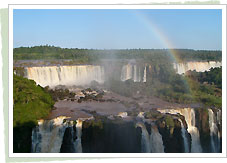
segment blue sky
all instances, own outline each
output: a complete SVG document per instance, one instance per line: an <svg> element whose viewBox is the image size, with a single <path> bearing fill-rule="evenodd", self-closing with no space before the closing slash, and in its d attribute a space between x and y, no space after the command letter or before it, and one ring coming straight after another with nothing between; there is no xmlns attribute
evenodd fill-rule
<svg viewBox="0 0 227 163"><path fill-rule="evenodd" d="M26 9L15 9L13 16L14 47L26 46L51 45L67 48L121 49L142 48L150 49L151 48L157 49L168 48L178 48L216 50L221 50L222 44L222 21L221 10L213 9L179 9L169 9L127 10L93 10L87 10L79 9L75 10L37 9L30 10Z"/></svg>

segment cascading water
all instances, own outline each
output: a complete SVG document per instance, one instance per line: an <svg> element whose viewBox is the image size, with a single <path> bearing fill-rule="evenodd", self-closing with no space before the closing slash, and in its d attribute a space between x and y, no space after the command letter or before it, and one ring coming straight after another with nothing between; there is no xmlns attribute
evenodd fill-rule
<svg viewBox="0 0 227 163"><path fill-rule="evenodd" d="M57 66L29 67L25 68L25 73L28 79L32 79L38 84L44 87L47 86L54 87L58 85L64 85L68 86L75 85L86 85L90 84L90 82L94 80L102 84L105 80L105 71L103 66L97 65L75 65L73 66ZM120 80L123 81L131 79L135 82L146 82L147 76L147 65L142 68L142 67L135 64L127 64L122 67ZM209 61L211 62L195 62L177 63L173 63L174 68L178 74L182 74L189 70L195 70L201 72L208 71L212 67L219 67L223 64L220 62Z"/></svg>
<svg viewBox="0 0 227 163"><path fill-rule="evenodd" d="M220 109L219 111L218 109L217 114L217 124L221 125L222 114Z"/></svg>
<svg viewBox="0 0 227 163"><path fill-rule="evenodd" d="M73 85L83 85L90 84L90 82L94 80L100 83L104 83L104 68L100 66L90 65L78 65L74 66L56 66L36 67L27 67L26 70L27 78L33 80L38 84L44 87L47 86L54 87L58 85L68 85L66 86Z"/></svg>
<svg viewBox="0 0 227 163"><path fill-rule="evenodd" d="M25 68L25 74L27 74L26 78L34 80L35 82L43 87L47 86L52 87L54 87L58 85L64 85L68 86L77 85L89 85L91 81L95 80L96 81L102 84L105 80L105 74L104 67L96 65L75 65L73 66L56 66L34 67L29 67ZM135 82L139 82L141 81L146 82L146 68L145 66L143 77L139 66L135 65L127 64L122 67L121 76L121 80L124 81L130 79L131 79Z"/></svg>
<svg viewBox="0 0 227 163"><path fill-rule="evenodd" d="M134 82L140 82L140 68L136 68L138 67L135 65L133 67L134 72L133 79Z"/></svg>
<svg viewBox="0 0 227 163"><path fill-rule="evenodd" d="M125 81L129 79L131 79L135 82L142 82L140 81L146 82L146 65L144 68L144 72L143 77L141 73L141 68L139 66L131 64L126 64L128 65L124 65L122 68L121 73L121 81Z"/></svg>
<svg viewBox="0 0 227 163"><path fill-rule="evenodd" d="M187 140L186 134L186 130L181 119L179 117L178 121L179 120L181 124L181 133L183 138L184 144L184 151L185 153L189 153L190 150L189 149L188 138Z"/></svg>
<svg viewBox="0 0 227 163"><path fill-rule="evenodd" d="M141 146L141 152L144 153L149 153L151 152L150 145L150 138L149 133L148 133L146 128L144 124L142 122L138 122L136 125L136 127L140 127L142 131Z"/></svg>
<svg viewBox="0 0 227 163"><path fill-rule="evenodd" d="M221 67L222 63L223 62L208 61L210 62L201 62L203 61L199 62L193 61L192 62L178 63L173 63L173 66L176 71L178 74L182 74L190 70L192 71L194 70L198 72L201 72L208 71L210 68Z"/></svg>
<svg viewBox="0 0 227 163"><path fill-rule="evenodd" d="M183 109L158 109L159 112L164 113L176 114L178 113L184 116L188 126L188 129L187 129L191 136L192 141L191 144L191 153L201 153L202 151L202 149L200 141L200 137L198 128L195 125L195 112L193 108L185 108Z"/></svg>
<svg viewBox="0 0 227 163"><path fill-rule="evenodd" d="M126 66L125 64L122 68L121 75L121 81L126 81L124 80L132 79L132 75L133 77L132 72L133 70L132 67L133 69L132 65L128 64Z"/></svg>
<svg viewBox="0 0 227 163"><path fill-rule="evenodd" d="M190 112L191 120L191 124L190 126L190 122L189 120L188 126L188 130L191 135L192 139L192 143L191 150L192 153L200 153L202 152L202 148L200 142L200 138L199 131L195 125L196 121L195 120L195 114L194 109L191 109Z"/></svg>
<svg viewBox="0 0 227 163"><path fill-rule="evenodd" d="M127 112L120 112L119 111L118 116L122 118L126 118L128 116Z"/></svg>
<svg viewBox="0 0 227 163"><path fill-rule="evenodd" d="M159 132L156 126L154 124L151 128L150 142L151 152L152 153L164 153L164 148L163 144L162 137Z"/></svg>
<svg viewBox="0 0 227 163"><path fill-rule="evenodd" d="M77 122L76 125L76 136L77 138L74 144L75 152L76 153L82 153L82 146L81 142L82 130L82 125L83 121L79 119L75 122Z"/></svg>
<svg viewBox="0 0 227 163"><path fill-rule="evenodd" d="M152 125L151 130L151 134L150 136L143 122L137 122L136 127L140 127L142 131L141 146L141 152L146 153L164 153L164 148L163 144L162 137L159 132L156 126L154 125Z"/></svg>
<svg viewBox="0 0 227 163"><path fill-rule="evenodd" d="M146 74L147 70L145 65L144 71L143 82L146 82Z"/></svg>
<svg viewBox="0 0 227 163"><path fill-rule="evenodd" d="M144 119L144 112L138 112L140 113L136 116L142 119Z"/></svg>
<svg viewBox="0 0 227 163"><path fill-rule="evenodd" d="M35 127L32 132L32 147L31 152L36 153L59 153L62 144L62 140L64 135L65 130L70 124L65 121L65 122L63 121L69 117L61 116L49 121L40 120L38 123L38 126Z"/></svg>
<svg viewBox="0 0 227 163"><path fill-rule="evenodd" d="M73 125L73 121L71 121L65 120L70 117L61 116L51 120L45 120L47 121L41 120L39 121L39 125L34 128L32 132L32 147L31 152L36 153L60 153L61 147L63 142L63 138L66 128L70 127L70 131L72 135L72 141L70 138L70 140L73 144L74 148L73 152L78 153L82 153L82 146L81 142L82 130L82 120L78 119L75 128L76 126L76 133L74 133ZM74 139L74 134L76 134L76 139Z"/></svg>
<svg viewBox="0 0 227 163"><path fill-rule="evenodd" d="M210 134L211 140L211 152L216 153L220 151L220 136L219 136L220 134L218 130L218 128L216 124L216 120L217 121L213 111L211 110L213 109L208 109L209 119Z"/></svg>

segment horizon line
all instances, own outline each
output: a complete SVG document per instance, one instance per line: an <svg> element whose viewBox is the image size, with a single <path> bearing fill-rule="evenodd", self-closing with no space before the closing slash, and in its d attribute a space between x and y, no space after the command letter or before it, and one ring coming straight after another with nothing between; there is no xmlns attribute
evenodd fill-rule
<svg viewBox="0 0 227 163"><path fill-rule="evenodd" d="M21 48L25 48L42 47L52 47L64 49L70 49L87 50L171 50L169 49L176 50L186 50L203 51L222 51L222 49L200 49L184 48L111 48L113 49L109 48L87 48L71 47L62 47L54 45L50 45L46 44L47 45L40 45L28 46L24 46L14 47L13 49Z"/></svg>

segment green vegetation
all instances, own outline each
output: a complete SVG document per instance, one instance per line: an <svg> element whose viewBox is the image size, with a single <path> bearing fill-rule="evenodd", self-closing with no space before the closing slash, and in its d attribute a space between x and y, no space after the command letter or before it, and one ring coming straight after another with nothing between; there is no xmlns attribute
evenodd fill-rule
<svg viewBox="0 0 227 163"><path fill-rule="evenodd" d="M170 82L164 84L160 82L156 81L156 84L153 85L153 87L147 87L147 91L151 91L151 96L152 94L155 96L162 98L162 99L170 102L183 103L187 104L194 103L201 103L207 106L221 108L222 102L221 94L221 90L219 89L214 85L207 84L203 84L188 77L185 77L181 76L183 77L174 80L168 81Z"/></svg>
<svg viewBox="0 0 227 163"><path fill-rule="evenodd" d="M145 112L144 117L147 119L155 119L155 120L159 119L163 117L163 114L157 111L151 110L149 112Z"/></svg>
<svg viewBox="0 0 227 163"><path fill-rule="evenodd" d="M187 77L188 75L189 77L194 79L195 80L199 81L201 83L206 83L217 86L217 88L222 88L222 67L218 68L211 68L210 71L205 71L203 74L202 72L190 71L187 73Z"/></svg>
<svg viewBox="0 0 227 163"><path fill-rule="evenodd" d="M221 89L218 89L215 85L203 84L200 83L192 79L189 79L189 84L191 88L191 92L192 96L196 102L200 102L206 105L207 106L219 108L223 107L222 106L222 102Z"/></svg>
<svg viewBox="0 0 227 163"><path fill-rule="evenodd" d="M128 80L124 82L111 79L104 84L108 87L107 88L119 94L130 97L134 96L138 91L141 94L148 96L155 96L167 101L177 103L191 104L194 103L201 103L207 106L212 107L221 108L222 103L221 82L222 81L221 76L221 68L211 69L211 72L202 72L198 73L192 72L198 75L189 75L183 76L175 73L171 65L165 64L161 64L157 65L153 64L151 70L152 70L151 74L147 78L147 82L143 83L133 82L132 80ZM212 79L210 75L214 77Z"/></svg>
<svg viewBox="0 0 227 163"><path fill-rule="evenodd" d="M67 48L63 48L51 46L46 45L46 46L22 47L14 49L14 60L40 60L69 59L73 61L68 61L67 60L68 64L83 63L92 63L96 62L100 59L142 59L146 61L155 61L159 60L164 61L168 60L169 61L174 61L174 60L169 49L135 49L105 50L89 49ZM221 61L222 52L220 51L193 50L189 49L171 49L171 51L174 51L175 57L183 61L198 60L202 60L206 61L213 60L217 60Z"/></svg>
<svg viewBox="0 0 227 163"><path fill-rule="evenodd" d="M36 83L32 80L27 79L16 75L14 73L13 80L13 103L14 101L13 110L13 129L14 135L13 133L14 152L30 152L31 146L31 134L32 128L36 126L37 124L37 120L43 118L45 118L49 113L54 104L54 101L53 101L51 96L41 87L36 85Z"/></svg>
<svg viewBox="0 0 227 163"><path fill-rule="evenodd" d="M95 120L85 121L83 124L83 128L87 128L91 126L92 128L96 128L103 129L103 123L101 119L97 119L99 120Z"/></svg>
<svg viewBox="0 0 227 163"><path fill-rule="evenodd" d="M140 89L140 84L134 83L131 79L124 82L118 80L112 79L110 79L103 84L109 89L116 93L120 94L127 97L132 97L132 96L135 92L135 90Z"/></svg>
<svg viewBox="0 0 227 163"><path fill-rule="evenodd" d="M44 90L41 86L37 86L35 82L32 80L27 79L16 75L14 75L13 87L13 91L14 111L14 127L15 127L22 124L26 122L31 122L37 123L37 119L43 118L47 116L52 107L54 103L51 96L47 93Z"/></svg>
<svg viewBox="0 0 227 163"><path fill-rule="evenodd" d="M169 128L174 128L174 121L172 116L170 115L166 115L164 119L165 121L166 126Z"/></svg>

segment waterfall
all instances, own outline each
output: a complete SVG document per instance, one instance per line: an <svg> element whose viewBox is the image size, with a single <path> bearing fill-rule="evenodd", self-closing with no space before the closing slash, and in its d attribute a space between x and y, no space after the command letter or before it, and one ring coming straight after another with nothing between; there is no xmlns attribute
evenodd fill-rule
<svg viewBox="0 0 227 163"><path fill-rule="evenodd" d="M124 65L122 68L121 73L121 81L125 81L131 79L135 82L140 82L142 78L140 67L134 64L126 64L128 65ZM146 76L145 79L143 75L143 77L143 81L146 82ZM146 75L145 73L144 75Z"/></svg>
<svg viewBox="0 0 227 163"><path fill-rule="evenodd" d="M211 142L211 152L216 153L220 151L220 134L218 130L218 128L215 121L216 119L216 118L212 110L213 109L208 109L209 119L210 134Z"/></svg>
<svg viewBox="0 0 227 163"><path fill-rule="evenodd" d="M144 119L144 112L138 112L140 113L136 116L143 119Z"/></svg>
<svg viewBox="0 0 227 163"><path fill-rule="evenodd" d="M164 148L163 144L162 137L159 132L156 126L154 124L151 128L150 142L151 152L152 153L164 153Z"/></svg>
<svg viewBox="0 0 227 163"><path fill-rule="evenodd" d="M219 111L218 109L217 114L217 124L221 125L222 114L220 109Z"/></svg>
<svg viewBox="0 0 227 163"><path fill-rule="evenodd" d="M137 66L135 64L133 67L134 73L133 77L133 81L135 82L139 81L138 80L137 72L138 74L137 70Z"/></svg>
<svg viewBox="0 0 227 163"><path fill-rule="evenodd" d="M184 144L184 151L185 153L189 153L190 150L189 149L188 138L187 140L186 134L186 130L181 119L179 117L178 121L179 120L181 124L181 133L183 138Z"/></svg>
<svg viewBox="0 0 227 163"><path fill-rule="evenodd" d="M131 64L126 64L128 65L124 65L122 68L121 75L121 81L126 81L124 80L132 79L133 75L132 74L133 69Z"/></svg>
<svg viewBox="0 0 227 163"><path fill-rule="evenodd" d="M128 116L127 112L120 112L119 111L118 116L122 118L126 118Z"/></svg>
<svg viewBox="0 0 227 163"><path fill-rule="evenodd" d="M39 129L37 125L32 131L32 139L31 137L32 141L31 153L40 153L41 151L41 143L40 145L41 141L42 138L40 133L39 135Z"/></svg>
<svg viewBox="0 0 227 163"><path fill-rule="evenodd" d="M47 86L52 87L59 85L64 85L68 86L77 85L89 85L91 81L95 80L99 83L103 83L105 80L105 71L103 66L97 65L74 65L72 66L67 65L63 66L51 66L29 67L25 68L25 73L27 78L35 81L35 82L43 87ZM135 82L146 82L147 78L147 69L146 64L143 68L135 63L131 63L122 66L120 78L122 82L126 80L131 79ZM178 74L182 74L189 70L194 70L200 72L208 71L212 67L219 67L223 64L220 62L211 61L209 62L195 62L177 63L173 63L174 68ZM150 69L152 67L149 65Z"/></svg>
<svg viewBox="0 0 227 163"><path fill-rule="evenodd" d="M164 153L164 148L163 144L162 137L159 132L156 126L154 125L152 125L151 130L151 134L150 136L145 126L142 122L137 122L136 127L140 127L142 131L141 146L142 146L141 151L143 153Z"/></svg>
<svg viewBox="0 0 227 163"><path fill-rule="evenodd" d="M82 146L81 142L82 130L82 120L78 119L76 125L76 133L74 133L73 125L73 121L69 121L65 119L71 118L69 117L61 116L51 120L39 120L38 125L32 131L32 147L31 152L36 153L60 153L60 151L62 144L65 131L67 127L70 127L72 136L72 142L74 146L75 152L76 153L82 153ZM74 139L74 134L76 134L76 138L74 142Z"/></svg>
<svg viewBox="0 0 227 163"><path fill-rule="evenodd" d="M104 83L104 68L100 66L90 65L77 65L75 66L56 66L36 67L28 67L24 70L26 70L27 78L33 80L38 84L44 87L47 86L54 87L58 85L64 85L68 86L73 85L83 85L90 84L90 82L94 80L100 83Z"/></svg>
<svg viewBox="0 0 227 163"><path fill-rule="evenodd" d="M222 123L222 110L218 110L217 113L217 125L221 125ZM219 130L218 133L218 148L217 148L219 153L220 151L221 153L221 140L220 142L221 138L221 134Z"/></svg>
<svg viewBox="0 0 227 163"><path fill-rule="evenodd" d="M197 127L195 127L196 120L195 119L195 114L194 109L191 109L190 112L191 116L190 114L191 118L191 125L188 125L189 133L191 134L192 140L191 152L194 153L200 153L202 152L202 148L200 143L200 139L199 130L198 131ZM190 124L190 120L189 123L187 124Z"/></svg>
<svg viewBox="0 0 227 163"><path fill-rule="evenodd" d="M82 153L82 146L81 142L82 130L82 125L83 121L79 119L75 122L77 122L76 125L76 136L77 138L74 144L75 152L76 153Z"/></svg>
<svg viewBox="0 0 227 163"><path fill-rule="evenodd" d="M146 82L146 70L147 72L146 67L145 65L144 71L143 82Z"/></svg>
<svg viewBox="0 0 227 163"><path fill-rule="evenodd" d="M192 71L194 70L198 72L201 72L208 71L210 68L221 67L222 63L223 62L217 62L213 61L205 62L199 61L201 62L191 61L193 62L179 63L173 63L173 66L174 68L178 74L182 74L190 70Z"/></svg>
<svg viewBox="0 0 227 163"><path fill-rule="evenodd" d="M49 121L40 120L38 123L38 126L35 127L32 132L32 147L31 152L36 153L59 153L60 151L65 130L68 126L68 124L65 120L65 122L63 121L69 117L61 116Z"/></svg>
<svg viewBox="0 0 227 163"><path fill-rule="evenodd" d="M200 153L202 152L202 148L200 142L200 137L198 128L195 125L196 120L195 119L195 113L193 108L186 108L182 109L158 109L159 112L163 113L178 114L178 113L184 116L188 126L188 129L187 129L191 136L192 141L191 144L191 152L194 153Z"/></svg>
<svg viewBox="0 0 227 163"><path fill-rule="evenodd" d="M148 133L146 128L144 124L140 122L139 121L136 125L136 127L140 127L142 131L141 146L141 152L144 153L149 153L151 152L150 145L150 138L149 133Z"/></svg>

